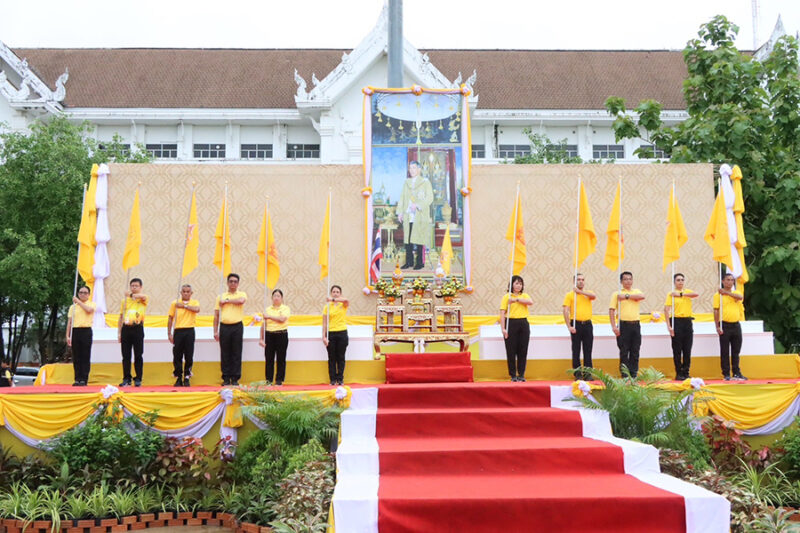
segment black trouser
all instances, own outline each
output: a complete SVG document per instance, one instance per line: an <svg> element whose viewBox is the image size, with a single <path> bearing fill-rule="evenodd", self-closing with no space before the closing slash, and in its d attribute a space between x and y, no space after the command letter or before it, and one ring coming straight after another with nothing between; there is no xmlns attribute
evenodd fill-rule
<svg viewBox="0 0 800 533"><path fill-rule="evenodd" d="M269 332L265 331L265 375L266 381L282 384L285 378L286 364L286 356L288 344L288 330ZM277 359L277 374L275 374L275 363Z"/></svg>
<svg viewBox="0 0 800 533"><path fill-rule="evenodd" d="M241 377L241 365L243 334L243 326L242 322L231 324L220 324L219 329L220 358L221 366L221 370L223 382L228 381L238 381Z"/></svg>
<svg viewBox="0 0 800 533"><path fill-rule="evenodd" d="M722 322L722 326L723 334L719 336L720 346L720 353L721 367L723 376L731 376L731 369L734 375L740 375L739 358L742 342L742 336L741 327L739 322Z"/></svg>
<svg viewBox="0 0 800 533"><path fill-rule="evenodd" d="M339 331L328 331L328 344L327 348L329 379L332 382L343 381L343 377L345 366L345 354L349 341L347 330Z"/></svg>
<svg viewBox="0 0 800 533"><path fill-rule="evenodd" d="M189 378L192 374L193 358L195 342L195 329L193 328L179 328L174 330L173 337L173 375L178 378Z"/></svg>
<svg viewBox="0 0 800 533"><path fill-rule="evenodd" d="M121 351L122 355L123 381L131 381L131 351L133 352L135 379L141 382L143 374L143 356L144 334L143 324L138 324L134 325L123 325L121 329Z"/></svg>
<svg viewBox="0 0 800 533"><path fill-rule="evenodd" d="M622 375L622 366L625 365L632 377L636 377L638 373L639 359L641 342L640 321L620 321L619 325L620 335L617 339L617 344L620 351L620 372Z"/></svg>
<svg viewBox="0 0 800 533"><path fill-rule="evenodd" d="M505 340L505 344L509 375L512 377L524 377L526 368L527 354L530 337L530 327L527 318L510 318L508 321L508 336Z"/></svg>
<svg viewBox="0 0 800 533"><path fill-rule="evenodd" d="M575 327L576 333L571 334L572 362L572 368L576 369L581 366L592 368L593 325L590 319L586 321L575 321ZM583 346L584 363L581 365L580 353ZM580 372L576 372L574 376L579 377Z"/></svg>
<svg viewBox="0 0 800 533"><path fill-rule="evenodd" d="M674 335L671 340L676 376L688 377L690 373L691 351L693 343L693 329L691 317L674 317Z"/></svg>
<svg viewBox="0 0 800 533"><path fill-rule="evenodd" d="M72 329L72 339L71 339L74 374L74 381L87 383L90 372L91 360L91 352L93 336L92 327L76 327Z"/></svg>

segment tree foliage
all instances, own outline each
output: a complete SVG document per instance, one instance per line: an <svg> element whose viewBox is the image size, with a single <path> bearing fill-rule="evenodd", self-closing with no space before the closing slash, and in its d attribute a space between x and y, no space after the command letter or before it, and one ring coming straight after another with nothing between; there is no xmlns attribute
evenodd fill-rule
<svg viewBox="0 0 800 533"><path fill-rule="evenodd" d="M698 38L689 41L683 53L688 72L683 88L689 118L675 126L667 126L660 120L661 104L651 100L642 101L635 109L636 116L626 113L624 99L613 97L606 100L606 108L615 118L613 126L617 140L625 138L643 138L665 152L673 163L705 162L739 164L745 177L742 181L745 205L744 228L748 246L745 257L751 280L746 289L746 305L749 318L762 318L785 348L798 341L800 326L800 231L797 214L800 209L800 82L798 78L798 41L790 36L780 37L769 57L762 62L736 49L734 42L739 28L722 16L716 16L699 31Z"/></svg>
<svg viewBox="0 0 800 533"><path fill-rule="evenodd" d="M572 163L581 163L582 159L578 156L570 156L566 149L567 139L563 139L553 142L547 135L534 133L530 128L524 128L523 133L529 138L531 149L530 155L519 156L514 159L514 164L549 164Z"/></svg>
<svg viewBox="0 0 800 533"><path fill-rule="evenodd" d="M9 326L8 339L0 332L0 357L15 367L23 345L27 343L38 349L42 362L57 360L64 351L65 310L71 302L77 246L77 231L80 219L83 184L88 181L92 164L110 161L143 162L150 159L142 149L125 156L119 137L115 138L104 151L91 136L88 123L75 125L65 117L56 117L46 122L34 122L28 132L7 132L0 134L0 246L0 323Z"/></svg>

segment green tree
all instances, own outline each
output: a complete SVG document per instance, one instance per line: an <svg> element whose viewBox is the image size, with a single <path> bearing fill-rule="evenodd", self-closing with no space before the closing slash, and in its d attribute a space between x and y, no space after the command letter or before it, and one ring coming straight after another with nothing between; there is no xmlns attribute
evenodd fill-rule
<svg viewBox="0 0 800 533"><path fill-rule="evenodd" d="M606 108L615 118L613 126L618 141L623 138L643 138L665 152L673 163L705 162L739 164L743 173L743 191L745 203L744 228L748 244L746 260L751 280L746 289L746 305L749 318L761 318L775 334L780 349L797 342L800 329L800 231L797 214L800 209L800 82L798 76L798 41L789 35L779 39L768 59L762 62L736 49L734 42L739 28L722 16L716 16L699 30L698 39L689 40L683 54L688 72L683 89L689 118L676 126L665 126L660 119L661 104L647 99L636 107L636 117L626 113L624 100L612 96L606 102Z"/></svg>
<svg viewBox="0 0 800 533"><path fill-rule="evenodd" d="M524 156L519 156L514 159L514 164L540 164L581 163L582 159L578 156L570 156L566 148L567 142L567 138L554 142L546 135L535 133L529 128L524 128L523 133L529 138L531 149L531 154Z"/></svg>
<svg viewBox="0 0 800 533"><path fill-rule="evenodd" d="M23 345L35 346L43 363L57 360L65 352L64 333L66 308L71 302L77 245L77 231L80 218L83 184L89 180L91 164L111 161L142 162L150 159L141 147L130 156L124 155L119 137L109 144L110 151L102 150L96 140L90 137L88 123L76 125L63 116L32 124L29 132L7 132L0 135L0 219L4 222L0 234L0 323L8 327L8 343L0 328L0 357L16 367Z"/></svg>

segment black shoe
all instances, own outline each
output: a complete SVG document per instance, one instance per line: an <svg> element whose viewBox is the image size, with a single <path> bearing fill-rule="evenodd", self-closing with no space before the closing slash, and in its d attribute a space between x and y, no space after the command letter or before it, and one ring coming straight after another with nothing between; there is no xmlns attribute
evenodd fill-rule
<svg viewBox="0 0 800 533"><path fill-rule="evenodd" d="M723 376L723 380L726 381L731 381L731 377L726 375L727 376Z"/></svg>
<svg viewBox="0 0 800 533"><path fill-rule="evenodd" d="M181 384L185 387L191 387L190 380L187 376L185 379L184 377L183 384Z"/></svg>
<svg viewBox="0 0 800 533"><path fill-rule="evenodd" d="M76 381L71 385L74 387L81 386L81 382L80 381Z"/></svg>
<svg viewBox="0 0 800 533"><path fill-rule="evenodd" d="M276 381L275 385L278 386L282 386L283 384L283 382L281 381Z"/></svg>
<svg viewBox="0 0 800 533"><path fill-rule="evenodd" d="M137 387L141 387L142 383L142 380L140 379L135 379L134 382L134 386Z"/></svg>
<svg viewBox="0 0 800 533"><path fill-rule="evenodd" d="M119 385L119 387L122 387L131 386L131 380L129 379L124 379Z"/></svg>
<svg viewBox="0 0 800 533"><path fill-rule="evenodd" d="M342 386L344 385L343 380L338 380L338 385Z"/></svg>
<svg viewBox="0 0 800 533"><path fill-rule="evenodd" d="M84 381L82 380L78 382L79 384L79 386L87 386L87 381Z"/></svg>
<svg viewBox="0 0 800 533"><path fill-rule="evenodd" d="M737 373L733 375L733 379L739 381L747 381L748 379L740 373Z"/></svg>
<svg viewBox="0 0 800 533"><path fill-rule="evenodd" d="M518 381L518 377L516 376L512 376L511 378L511 382L516 382Z"/></svg>
<svg viewBox="0 0 800 533"><path fill-rule="evenodd" d="M519 376L517 381L520 382L526 382L526 378L523 376Z"/></svg>
<svg viewBox="0 0 800 533"><path fill-rule="evenodd" d="M175 387L179 387L183 386L183 379L179 377L176 380L176 382L174 384Z"/></svg>
<svg viewBox="0 0 800 533"><path fill-rule="evenodd" d="M239 386L239 381L237 380L231 380L230 383L231 386Z"/></svg>
<svg viewBox="0 0 800 533"><path fill-rule="evenodd" d="M330 380L330 385L333 386L338 385L338 382L336 380L332 380L331 382Z"/></svg>
<svg viewBox="0 0 800 533"><path fill-rule="evenodd" d="M414 264L413 270L420 270L424 268L424 265L422 264L416 264L415 266Z"/></svg>

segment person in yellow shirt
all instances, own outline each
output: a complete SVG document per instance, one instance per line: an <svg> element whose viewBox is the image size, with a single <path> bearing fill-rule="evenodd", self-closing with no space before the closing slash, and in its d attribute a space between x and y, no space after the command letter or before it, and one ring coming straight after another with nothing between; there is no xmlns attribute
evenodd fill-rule
<svg viewBox="0 0 800 533"><path fill-rule="evenodd" d="M290 314L290 309L283 301L283 293L279 288L272 291L272 305L265 308L261 332L260 346L265 347L265 378L268 384L274 383L278 386L282 385L285 379L286 367L286 357L288 345L288 325ZM274 367L277 359L277 373Z"/></svg>
<svg viewBox="0 0 800 533"><path fill-rule="evenodd" d="M575 278L575 287L565 296L562 306L565 323L571 335L572 363L575 379L591 379L591 374L577 370L581 367L592 368L593 329L592 318L592 302L597 296L591 291L585 290L585 276L579 272ZM580 357L581 347L583 347L584 361L582 366Z"/></svg>
<svg viewBox="0 0 800 533"><path fill-rule="evenodd" d="M338 285L332 285L330 294L323 309L323 326L322 339L328 353L328 366L330 385L343 385L343 375L345 367L345 354L349 341L346 322L346 316L349 300L342 296L342 288Z"/></svg>
<svg viewBox="0 0 800 533"><path fill-rule="evenodd" d="M510 293L505 294L500 305L500 315L499 319L504 339L509 373L512 382L526 382L525 374L528 348L530 337L530 326L528 322L529 308L532 303L531 297L524 291L524 279L515 274L511 279Z"/></svg>
<svg viewBox="0 0 800 533"><path fill-rule="evenodd" d="M240 278L238 274L230 273L227 278L227 284L228 290L224 293L217 297L214 310L214 338L220 343L220 357L223 386L228 385L237 385L241 375L241 362L243 339L243 309L247 299L246 293L238 290Z"/></svg>
<svg viewBox="0 0 800 533"><path fill-rule="evenodd" d="M93 319L96 306L93 302L89 301L90 291L89 287L83 286L78 291L78 296L73 298L73 305L69 307L68 316L66 343L72 348L72 354L74 373L74 381L73 386L83 386L87 385L90 372L91 351L93 338L92 329Z"/></svg>
<svg viewBox="0 0 800 533"><path fill-rule="evenodd" d="M167 328L169 342L173 345L173 374L176 379L175 386L190 386L190 379L192 375L193 358L195 341L195 332L196 316L200 309L198 300L192 299L193 291L191 285L185 283L181 288L181 298L172 302L169 310Z"/></svg>
<svg viewBox="0 0 800 533"><path fill-rule="evenodd" d="M620 351L620 372L624 377L626 369L633 379L638 375L639 355L641 343L640 316L639 306L641 301L646 298L640 290L632 288L633 276L631 272L625 271L620 276L622 290L613 293L609 305L609 317L612 330L617 338L617 344Z"/></svg>
<svg viewBox="0 0 800 533"><path fill-rule="evenodd" d="M133 382L136 387L141 386L143 374L144 322L148 302L148 298L142 291L143 284L141 278L132 278L129 285L129 290L125 292L125 298L122 302L118 325L118 341L121 345L123 374L123 380L119 386L130 386L132 378L131 373L131 353L133 351L135 376Z"/></svg>
<svg viewBox="0 0 800 533"><path fill-rule="evenodd" d="M676 380L682 381L690 377L691 350L693 345L692 306L692 299L699 297L697 292L685 288L685 276L681 273L676 273L674 277L674 289L667 294L664 306L664 315L667 328L671 338L674 365L676 374Z"/></svg>
<svg viewBox="0 0 800 533"><path fill-rule="evenodd" d="M735 279L731 273L726 273L722 280L722 287L714 294L713 303L715 325L719 336L721 369L724 381L729 381L731 377L731 369L733 379L743 381L748 379L740 372L739 357L742 344L742 335L740 321L744 315L743 304L743 295L741 291L734 288Z"/></svg>

